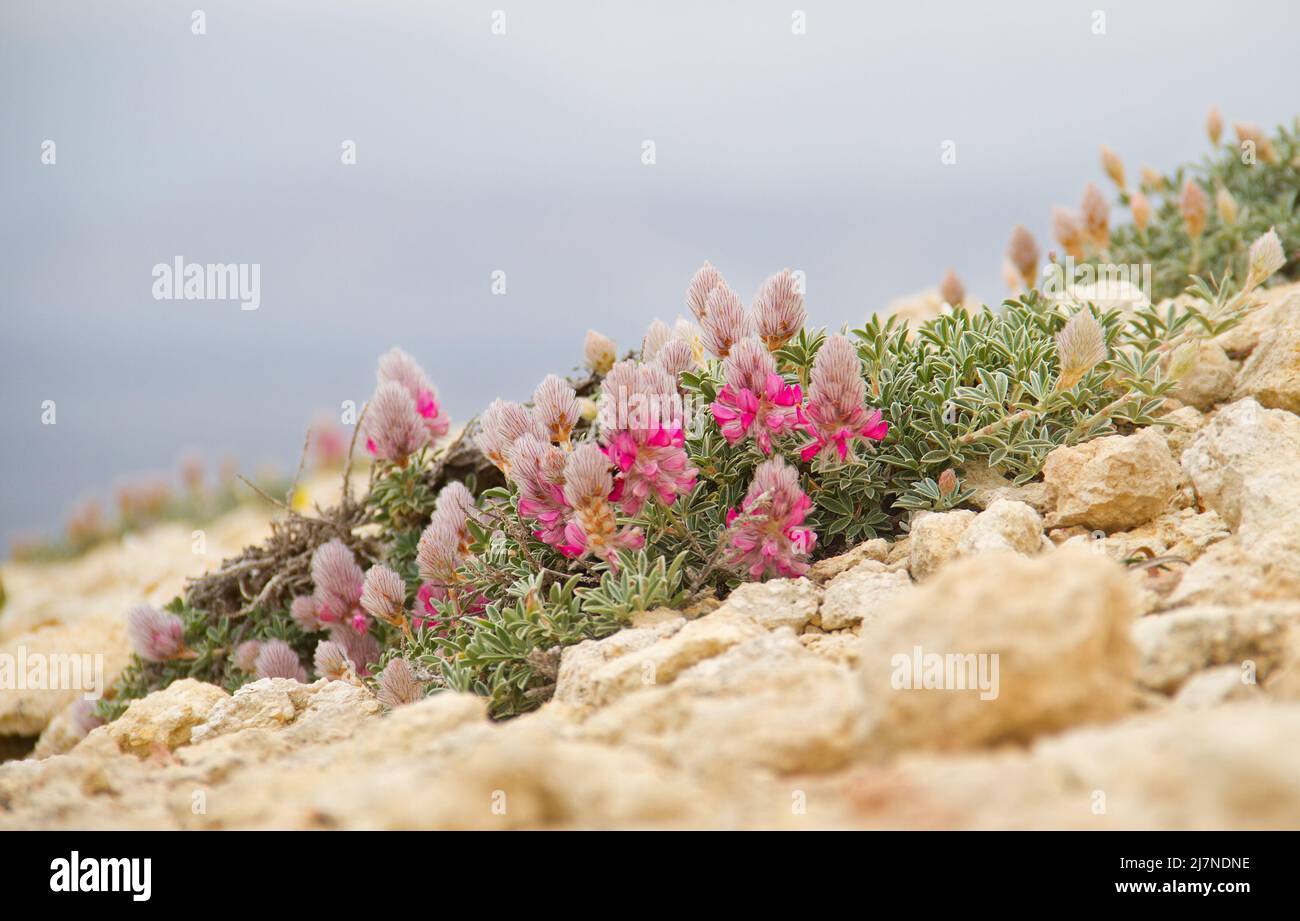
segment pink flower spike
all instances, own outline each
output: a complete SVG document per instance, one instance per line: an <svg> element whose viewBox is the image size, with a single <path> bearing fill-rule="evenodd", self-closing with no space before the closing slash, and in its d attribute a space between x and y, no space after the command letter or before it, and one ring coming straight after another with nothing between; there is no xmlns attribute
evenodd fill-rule
<svg viewBox="0 0 1300 921"><path fill-rule="evenodd" d="M727 516L728 528L723 538L727 545L723 558L729 567L756 579L768 576L797 577L808 570L807 559L816 543L816 533L802 524L813 503L800 489L797 471L778 456L759 465L740 508L730 510Z"/></svg>
<svg viewBox="0 0 1300 921"><path fill-rule="evenodd" d="M809 400L803 416L802 427L813 439L801 450L801 458L807 462L832 445L841 462L854 458L854 442L861 437L875 442L883 440L889 430L880 410L868 410L866 403L866 384L862 374L862 364L853 345L845 336L835 335L828 338L816 355L810 377Z"/></svg>
<svg viewBox="0 0 1300 921"><path fill-rule="evenodd" d="M185 651L183 622L177 615L157 610L148 604L140 604L130 609L127 615L127 633L132 649L139 658L152 662L160 662L181 657Z"/></svg>

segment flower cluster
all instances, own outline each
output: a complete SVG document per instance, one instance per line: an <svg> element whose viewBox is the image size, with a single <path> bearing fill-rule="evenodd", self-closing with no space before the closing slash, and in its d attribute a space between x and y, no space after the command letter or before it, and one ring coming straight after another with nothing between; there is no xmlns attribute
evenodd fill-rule
<svg viewBox="0 0 1300 921"><path fill-rule="evenodd" d="M808 571L808 558L816 542L816 534L803 524L813 502L800 488L798 471L778 456L757 466L749 489L739 508L728 512L725 558L727 565L754 580L768 576L797 577Z"/></svg>
<svg viewBox="0 0 1300 921"><path fill-rule="evenodd" d="M410 456L424 446L435 443L449 432L450 419L442 410L435 389L420 366L410 355L398 348L394 348L380 357L377 373L377 388L367 408L365 422L366 448L377 458L404 466Z"/></svg>
<svg viewBox="0 0 1300 921"><path fill-rule="evenodd" d="M751 337L737 342L723 363L724 384L711 408L712 413L728 443L733 445L751 438L764 454L772 454L774 438L793 432L804 424L802 409L802 394L798 385L791 385L779 374L775 360L762 343Z"/></svg>

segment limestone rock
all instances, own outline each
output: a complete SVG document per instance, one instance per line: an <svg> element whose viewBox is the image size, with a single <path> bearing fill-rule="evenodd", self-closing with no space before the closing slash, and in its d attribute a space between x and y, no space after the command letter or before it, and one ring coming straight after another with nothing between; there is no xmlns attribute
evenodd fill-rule
<svg viewBox="0 0 1300 921"><path fill-rule="evenodd" d="M153 754L160 748L170 751L190 743L192 729L205 721L215 706L230 696L222 688L186 677L174 682L167 687L132 702L118 719L91 734L106 733L122 751L143 758Z"/></svg>
<svg viewBox="0 0 1300 921"><path fill-rule="evenodd" d="M1143 617L1133 626L1133 639L1139 653L1138 681L1146 687L1167 693L1173 692L1194 673L1213 666L1230 664L1239 667L1243 661L1252 661L1260 681L1266 678L1282 658L1288 629L1300 624L1300 603L1255 604L1249 607L1195 606Z"/></svg>
<svg viewBox="0 0 1300 921"><path fill-rule="evenodd" d="M1077 548L1030 558L1008 553L958 560L866 630L859 672L864 687L870 723L869 749L880 755L906 748L953 749L1029 739L1079 723L1114 719L1131 706L1135 655L1129 633L1137 602L1125 570L1101 555ZM962 656L948 689L925 688L925 673L913 675L916 658ZM983 674L966 671L984 663Z"/></svg>
<svg viewBox="0 0 1300 921"><path fill-rule="evenodd" d="M1128 529L1148 521L1166 510L1178 487L1181 475L1164 439L1155 431L1145 429L1128 436L1108 436L1079 445L1057 447L1048 456L1042 473L1056 510L1048 516L1048 525L1054 528L1076 525L1109 531Z"/></svg>
<svg viewBox="0 0 1300 921"><path fill-rule="evenodd" d="M1252 398L1265 407L1287 410L1293 413L1300 412L1300 298L1293 298L1279 306L1274 314L1274 323L1269 335L1264 336L1243 366L1236 382L1235 399Z"/></svg>
<svg viewBox="0 0 1300 921"><path fill-rule="evenodd" d="M89 618L73 624L49 626L16 635L0 645L0 656L20 667L17 663L43 661L51 666L40 671L45 684L58 683L58 688L17 687L7 686L0 690L0 735L38 736L51 720L75 701L97 691L102 693L129 659L124 622L119 618ZM79 683L81 687L61 687L65 681ZM102 663L102 674L96 666L96 661ZM70 669L75 656L76 670ZM94 687L101 680L104 687Z"/></svg>
<svg viewBox="0 0 1300 921"><path fill-rule="evenodd" d="M872 560L883 564L889 560L890 542L880 538L876 538L865 541L843 554L816 562L809 568L808 578L817 583L822 584L868 560Z"/></svg>
<svg viewBox="0 0 1300 921"><path fill-rule="evenodd" d="M740 769L758 767L783 773L831 770L848 762L860 746L862 725L858 687L851 671L808 652L790 630L761 634L681 673L674 682L628 696L596 714L584 727L585 736L610 744L631 745L683 766L731 775Z"/></svg>
<svg viewBox="0 0 1300 921"><path fill-rule="evenodd" d="M866 561L834 578L826 588L820 612L822 630L839 630L859 624L870 624L892 604L896 603L900 594L912 589L912 583L906 571L889 571L883 564L873 561Z"/></svg>
<svg viewBox="0 0 1300 921"><path fill-rule="evenodd" d="M999 499L1008 499L1025 503L1039 513L1046 513L1051 507L1046 487L1042 482L1031 482L1018 486L997 470L989 468L984 459L976 458L966 465L962 479L962 486L975 491L969 502L980 510L986 509Z"/></svg>
<svg viewBox="0 0 1300 921"><path fill-rule="evenodd" d="M802 579L775 579L760 583L756 582L744 583L736 587L718 610L728 612L726 616L733 616L752 621L769 631L785 625L799 633L817 613L823 592L818 585L810 580Z"/></svg>
<svg viewBox="0 0 1300 921"><path fill-rule="evenodd" d="M1199 345L1196 361L1173 389L1172 396L1183 403L1200 410L1206 410L1232 396L1236 380L1238 366L1219 345L1212 342L1204 342Z"/></svg>
<svg viewBox="0 0 1300 921"><path fill-rule="evenodd" d="M936 571L942 564L958 555L958 543L962 535L975 518L975 513L968 510L956 510L939 513L922 513L913 518L909 538L909 568L913 577L922 581Z"/></svg>
<svg viewBox="0 0 1300 921"><path fill-rule="evenodd" d="M1007 551L1028 554L1036 553L1044 547L1044 523L1039 513L1026 503L1008 499L997 499L975 517L958 542L958 556L964 556Z"/></svg>
<svg viewBox="0 0 1300 921"><path fill-rule="evenodd" d="M1174 701L1177 706L1187 709L1198 710L1207 709L1232 701L1253 699L1261 694L1258 684L1248 681L1241 668L1233 665L1225 665L1199 672L1187 680L1178 693Z"/></svg>
<svg viewBox="0 0 1300 921"><path fill-rule="evenodd" d="M1180 458L1184 450L1188 447L1207 420L1205 414L1191 406L1182 406L1160 417L1162 422L1167 423L1158 430L1165 438L1172 456L1176 459Z"/></svg>
<svg viewBox="0 0 1300 921"><path fill-rule="evenodd" d="M682 672L699 662L713 657L742 642L765 634L767 630L750 617L724 605L716 611L697 620L686 623L666 636L651 633L619 640L627 631L594 643L598 645L614 642L608 647L593 648L589 640L563 652L555 697L563 702L586 707L600 707L632 692L671 682ZM574 648L583 651L572 655Z"/></svg>
<svg viewBox="0 0 1300 921"><path fill-rule="evenodd" d="M1288 412L1263 407L1252 398L1227 405L1218 411L1182 455L1182 465L1204 503L1217 511L1234 531L1269 528L1281 521L1292 518L1300 504L1300 479L1295 473L1300 465L1300 418Z"/></svg>

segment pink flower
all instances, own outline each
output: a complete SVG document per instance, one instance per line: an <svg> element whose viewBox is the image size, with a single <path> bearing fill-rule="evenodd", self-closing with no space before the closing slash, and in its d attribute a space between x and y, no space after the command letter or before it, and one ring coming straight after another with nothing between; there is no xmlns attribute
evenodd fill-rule
<svg viewBox="0 0 1300 921"><path fill-rule="evenodd" d="M853 455L853 444L859 437L879 442L887 435L888 427L879 410L869 411L866 406L866 385L862 375L861 362L851 341L841 335L832 335L818 351L811 372L808 404L805 411L805 430L813 439L801 449L801 459L806 462L832 446L842 462Z"/></svg>
<svg viewBox="0 0 1300 921"><path fill-rule="evenodd" d="M725 384L710 409L728 443L734 445L750 436L765 454L772 454L773 438L792 432L804 422L802 415L802 394L798 385L790 385L777 373L775 359L756 339L748 338L738 342L724 362L723 369Z"/></svg>
<svg viewBox="0 0 1300 921"><path fill-rule="evenodd" d="M775 351L796 335L803 326L806 316L803 296L798 290L793 274L787 269L766 280L753 306L753 313L758 334L771 351Z"/></svg>
<svg viewBox="0 0 1300 921"><path fill-rule="evenodd" d="M798 472L778 455L758 466L750 487L740 507L729 512L724 540L728 545L723 557L728 566L757 580L767 576L796 577L808 571L807 558L816 542L816 534L802 523L813 502L799 486Z"/></svg>
<svg viewBox="0 0 1300 921"><path fill-rule="evenodd" d="M127 616L127 632L132 649L139 658L152 662L161 662L180 657L185 652L183 623L177 615L160 611L147 604L141 604L129 609Z"/></svg>
<svg viewBox="0 0 1300 921"><path fill-rule="evenodd" d="M330 640L323 640L318 643L313 656L313 665L318 676L330 680L352 680L355 676L355 667L342 646Z"/></svg>
<svg viewBox="0 0 1300 921"><path fill-rule="evenodd" d="M440 492L429 524L422 534L417 547L417 562L421 578L427 581L432 580L452 581L456 579L456 571L470 551L470 538L467 523L474 510L474 498L460 482L447 484Z"/></svg>
<svg viewBox="0 0 1300 921"><path fill-rule="evenodd" d="M644 538L639 528L619 528L610 499L614 486L610 471L610 461L604 450L590 442L578 447L570 454L565 467L565 500L575 511L565 530L565 542L557 549L570 557L580 557L590 553L611 563L615 552L620 549L636 549L644 545Z"/></svg>
<svg viewBox="0 0 1300 921"><path fill-rule="evenodd" d="M364 422L367 450L381 459L402 465L410 455L426 444L430 437L414 398L398 383L390 381L380 385L368 406Z"/></svg>
<svg viewBox="0 0 1300 921"><path fill-rule="evenodd" d="M692 348L689 342L675 338L666 343L657 353L653 361L662 367L675 381L682 372L695 369L696 365Z"/></svg>
<svg viewBox="0 0 1300 921"><path fill-rule="evenodd" d="M564 542L564 531L572 512L564 497L564 468L568 454L550 443L531 435L524 435L515 444L510 458L511 478L519 490L518 510L522 517L535 523L534 535L548 545L557 547Z"/></svg>
<svg viewBox="0 0 1300 921"><path fill-rule="evenodd" d="M300 662L296 652L283 640L274 639L263 643L255 664L256 673L259 678L285 678L295 680L304 684L308 682L307 672Z"/></svg>
<svg viewBox="0 0 1300 921"><path fill-rule="evenodd" d="M412 398L428 432L430 442L446 435L450 427L450 418L441 411L436 390L414 358L399 348L394 348L380 357L376 380L380 386L390 381L400 384Z"/></svg>
<svg viewBox="0 0 1300 921"><path fill-rule="evenodd" d="M364 584L364 574L350 549L340 539L336 538L316 548L311 561L311 571L315 589L314 599L319 620L324 623L333 623L352 619L357 611Z"/></svg>
<svg viewBox="0 0 1300 921"><path fill-rule="evenodd" d="M687 494L694 488L697 471L690 464L684 445L681 396L672 377L658 364L638 365L633 361L618 363L606 378L603 390L600 423L605 456L617 469L617 478L609 498L619 503L624 514L637 515L648 499L657 498L665 505L672 505L678 496Z"/></svg>

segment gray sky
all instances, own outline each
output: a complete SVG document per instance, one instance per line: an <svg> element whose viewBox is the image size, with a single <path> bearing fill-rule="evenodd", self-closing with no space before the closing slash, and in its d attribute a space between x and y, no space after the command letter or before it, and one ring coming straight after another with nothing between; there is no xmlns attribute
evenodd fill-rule
<svg viewBox="0 0 1300 921"><path fill-rule="evenodd" d="M1135 172L1142 161L1163 168L1204 155L1203 113L1215 101L1228 117L1272 126L1297 114L1299 7L1289 2L823 2L454 2L5 0L0 6L0 432L0 534L54 527L78 497L104 493L133 472L170 469L186 449L290 467L316 411L370 395L376 355L398 343L424 363L455 419L465 419L495 396L524 397L546 372L575 366L588 326L632 346L653 316L677 316L689 275L707 257L748 301L764 277L787 266L805 271L811 320L825 326L858 321L893 297L935 283L949 264L985 299L1000 299L999 265L1010 226L1024 221L1045 241L1051 204L1075 204L1087 179L1098 180L1097 144L1110 143ZM180 255L192 262L261 264L261 309L242 313L236 303L153 300L151 267ZM41 402L57 402L57 426L41 425ZM807 34L792 35L791 10L806 10ZM506 271L507 295L491 294L491 272ZM357 165L340 163L344 139L356 141ZM57 164L41 165L41 143L56 141ZM193 8L205 11L207 34L191 34ZM494 9L506 11L506 35L491 34ZM943 141L956 141L957 163L940 163ZM642 164L642 141L654 140L658 162ZM1094 8L1106 13L1106 34L1092 34Z"/></svg>

